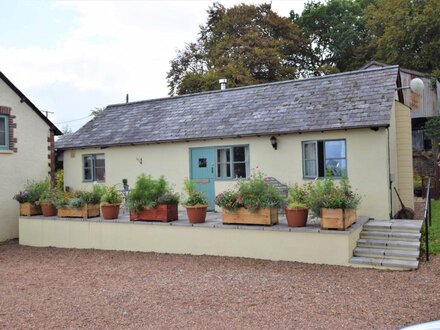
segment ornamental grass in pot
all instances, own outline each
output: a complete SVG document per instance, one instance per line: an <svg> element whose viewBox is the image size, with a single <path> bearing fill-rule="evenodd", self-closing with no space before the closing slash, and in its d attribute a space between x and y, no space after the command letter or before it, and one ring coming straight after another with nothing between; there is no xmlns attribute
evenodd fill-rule
<svg viewBox="0 0 440 330"><path fill-rule="evenodd" d="M265 182L263 173L259 172L254 172L249 180L239 180L234 189L228 190L216 196L215 203L222 208L223 216L223 223L247 224L268 225L272 225L278 223L278 208L284 205L284 199L278 190L272 184Z"/></svg>
<svg viewBox="0 0 440 330"><path fill-rule="evenodd" d="M56 206L58 210L58 217L75 217L86 218L95 217L99 216L100 212L100 204L101 198L105 192L105 186L97 184L93 184L92 191L87 191L79 190L72 193L63 193L56 201Z"/></svg>
<svg viewBox="0 0 440 330"><path fill-rule="evenodd" d="M171 221L178 220L178 214L177 205L179 202L179 196L173 192L165 178L162 176L158 179L154 179L149 175L141 174L137 179L134 187L130 192L127 198L126 205L130 211L130 220L133 221L137 220L156 221L166 222Z"/></svg>
<svg viewBox="0 0 440 330"><path fill-rule="evenodd" d="M307 184L303 185L296 184L288 188L288 198L287 205L285 209L286 217L287 222L289 227L302 227L306 226L308 217L309 205L310 201L309 200L311 184Z"/></svg>
<svg viewBox="0 0 440 330"><path fill-rule="evenodd" d="M209 204L203 192L197 191L195 182L190 180L184 180L184 190L187 196L187 198L183 201L183 205L186 209L188 217L189 222L194 224L197 223L201 223L205 222L206 218L207 210Z"/></svg>
<svg viewBox="0 0 440 330"><path fill-rule="evenodd" d="M43 216L47 217L56 216L57 214L56 201L62 193L61 191L60 191L56 188L49 186L47 190L46 190L42 193L38 202L41 208Z"/></svg>
<svg viewBox="0 0 440 330"><path fill-rule="evenodd" d="M316 181L312 186L310 192L310 208L313 213L321 218L320 225L322 229L332 229L345 230L356 222L356 211L361 201L361 196L358 194L353 192L351 187L347 178L344 177L339 180L339 182L331 178Z"/></svg>
<svg viewBox="0 0 440 330"><path fill-rule="evenodd" d="M115 186L106 187L106 191L101 198L101 210L103 219L108 220L117 219L119 215L120 205L122 203L122 199L121 195L117 190Z"/></svg>

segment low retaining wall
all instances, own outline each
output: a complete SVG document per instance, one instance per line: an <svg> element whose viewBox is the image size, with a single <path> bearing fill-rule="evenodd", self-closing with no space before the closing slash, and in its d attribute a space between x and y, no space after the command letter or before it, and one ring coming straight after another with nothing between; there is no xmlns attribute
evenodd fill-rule
<svg viewBox="0 0 440 330"><path fill-rule="evenodd" d="M309 231L305 228L300 231L278 230L271 227L263 228L259 227L239 226L228 227L179 225L173 224L129 222L110 222L76 219L65 220L61 219L33 217L19 217L19 240L20 244L29 246L134 251L183 254L224 256L253 258L271 260L296 261L300 262L349 266L348 262L351 257L362 228L360 221L348 231Z"/></svg>

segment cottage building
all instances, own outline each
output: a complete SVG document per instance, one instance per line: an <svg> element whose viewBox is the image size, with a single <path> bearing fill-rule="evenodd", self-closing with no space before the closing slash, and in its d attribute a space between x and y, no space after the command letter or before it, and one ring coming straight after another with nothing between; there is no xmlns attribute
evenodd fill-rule
<svg viewBox="0 0 440 330"><path fill-rule="evenodd" d="M73 134L64 136L57 141L56 148L63 156L66 185L74 189L86 188L96 181L112 185L120 183L125 177L132 186L140 173L147 173L157 177L163 174L180 192L185 178L195 179L199 189L205 192L210 201L210 209L214 210L214 196L235 184L236 180L248 178L255 168L285 184L314 180L329 176L336 177L347 175L354 189L364 197L358 214L376 218L387 218L400 208L394 188L398 190L406 206L413 207L413 193L411 145L411 115L408 107L404 105L403 94L396 91L400 86L399 69L396 65L374 69L357 71L312 78L266 84L114 105L110 105L99 115Z"/></svg>
<svg viewBox="0 0 440 330"><path fill-rule="evenodd" d="M19 208L17 202L11 198L30 180L41 180L54 175L54 136L62 134L59 129L46 118L41 112L5 75L0 72L0 190L0 241L18 237L18 222Z"/></svg>

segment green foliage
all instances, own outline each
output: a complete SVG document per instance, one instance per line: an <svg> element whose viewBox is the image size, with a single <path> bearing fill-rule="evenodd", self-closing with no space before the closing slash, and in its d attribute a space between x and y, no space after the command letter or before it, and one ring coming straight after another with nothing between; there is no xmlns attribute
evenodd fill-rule
<svg viewBox="0 0 440 330"><path fill-rule="evenodd" d="M438 152L438 144L440 141L440 117L438 116L436 117L432 117L426 121L424 128L424 132L428 138L430 138L432 142L433 155L435 158Z"/></svg>
<svg viewBox="0 0 440 330"><path fill-rule="evenodd" d="M299 26L302 34L309 41L311 56L311 66L315 74L325 74L357 69L366 62L366 51L370 37L366 28L366 22L363 12L368 5L377 2L374 0L330 0L326 2L319 2L313 1L306 3L303 12L299 15L292 11L290 15L291 19Z"/></svg>
<svg viewBox="0 0 440 330"><path fill-rule="evenodd" d="M440 69L440 56L438 56L440 49L440 8L438 0L409 1L407 0L377 0L376 5L371 5L366 9L365 14L367 25L371 39L370 45L374 52L373 56L377 60L392 64L398 64L406 68L417 70L423 72L430 73Z"/></svg>
<svg viewBox="0 0 440 330"><path fill-rule="evenodd" d="M205 196L204 196L203 192L197 191L195 182L191 180L185 180L184 183L184 190L187 196L187 198L183 201L183 205L190 206L208 205L209 203Z"/></svg>
<svg viewBox="0 0 440 330"><path fill-rule="evenodd" d="M310 204L310 196L311 184L300 185L296 183L296 184L290 187L289 186L288 193L287 208L293 209L294 208L308 208Z"/></svg>
<svg viewBox="0 0 440 330"><path fill-rule="evenodd" d="M173 193L164 177L162 176L158 179L154 179L149 175L141 174L137 179L135 186L130 192L125 205L132 211L138 211L142 209L149 209L154 207L159 204L178 204L178 197Z"/></svg>
<svg viewBox="0 0 440 330"><path fill-rule="evenodd" d="M69 208L82 208L85 204L86 206L86 202L83 198L79 197L72 197L68 202L66 206Z"/></svg>
<svg viewBox="0 0 440 330"><path fill-rule="evenodd" d="M60 169L56 171L55 176L56 183L56 187L59 191L63 191L64 189L64 170L62 169Z"/></svg>
<svg viewBox="0 0 440 330"><path fill-rule="evenodd" d="M319 216L321 208L330 208L334 209L343 208L347 208L356 209L361 201L361 196L353 192L351 187L347 178L346 177L341 179L338 184L334 179L328 178L321 180L317 180L311 187L310 192L309 203L311 211L317 216Z"/></svg>
<svg viewBox="0 0 440 330"><path fill-rule="evenodd" d="M432 200L432 225L429 229L429 236L430 252L434 254L436 254L440 253L440 200Z"/></svg>
<svg viewBox="0 0 440 330"><path fill-rule="evenodd" d="M171 68L167 76L170 95L191 93L221 88L218 83L218 78L227 78L229 87L241 86L296 78L299 74L298 66L304 67L307 48L305 40L301 38L297 25L287 18L281 17L271 10L271 4L251 5L239 4L227 9L219 3L214 3L208 10L208 18L206 24L200 27L199 37L197 41L186 45L185 49L178 51L176 56L171 62Z"/></svg>
<svg viewBox="0 0 440 330"><path fill-rule="evenodd" d="M80 208L87 204L99 204L103 193L106 188L101 185L94 184L92 190L93 191L87 191L79 190L72 193L67 193L59 192L56 199L54 203L57 208L69 207L70 208Z"/></svg>
<svg viewBox="0 0 440 330"><path fill-rule="evenodd" d="M242 180L238 181L236 188L218 195L215 200L216 205L233 211L239 207L243 207L253 212L255 212L262 208L279 207L284 204L284 200L280 193L272 184L265 182L263 173L255 171L249 180Z"/></svg>
<svg viewBox="0 0 440 330"><path fill-rule="evenodd" d="M41 195L37 203L40 204L55 204L56 200L61 196L59 195L63 193L62 192L56 188L54 188L49 185L49 186Z"/></svg>
<svg viewBox="0 0 440 330"><path fill-rule="evenodd" d="M102 194L101 200L101 204L107 205L110 204L112 205L117 204L121 204L122 202L122 198L120 193L116 188L115 186L112 186L108 187L103 195Z"/></svg>
<svg viewBox="0 0 440 330"><path fill-rule="evenodd" d="M91 109L91 113L90 115L94 118L95 118L102 113L105 109L105 107L95 107L92 111Z"/></svg>
<svg viewBox="0 0 440 330"><path fill-rule="evenodd" d="M28 202L33 203L39 202L38 201L43 193L50 188L50 182L48 178L46 180L42 181L31 181L26 184L24 188L24 191L21 191L13 197L16 200L20 203L24 203Z"/></svg>

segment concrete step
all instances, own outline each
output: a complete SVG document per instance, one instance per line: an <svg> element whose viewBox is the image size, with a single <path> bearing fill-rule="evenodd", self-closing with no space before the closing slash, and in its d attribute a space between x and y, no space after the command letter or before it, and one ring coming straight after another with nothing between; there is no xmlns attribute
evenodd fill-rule
<svg viewBox="0 0 440 330"><path fill-rule="evenodd" d="M372 248L356 247L354 250L353 255L357 257L365 257L382 258L397 259L412 260L416 260L420 257L420 252L418 251L393 248L388 249L384 248Z"/></svg>
<svg viewBox="0 0 440 330"><path fill-rule="evenodd" d="M392 249L396 248L404 250L408 250L419 251L420 245L420 241L413 241L381 239L362 238L358 240L357 245L359 247L375 247L379 248Z"/></svg>
<svg viewBox="0 0 440 330"><path fill-rule="evenodd" d="M361 239L362 238L369 239L381 239L407 241L415 241L419 242L421 237L421 233L419 232L411 232L413 233L405 232L391 231L373 230L363 230L360 234ZM364 229L365 229L365 225L364 224Z"/></svg>
<svg viewBox="0 0 440 330"><path fill-rule="evenodd" d="M371 266L384 267L396 269L401 270L408 270L417 269L419 264L418 260L406 260L386 258L382 258L360 257L355 256L350 259L349 263L356 265L361 265L371 267Z"/></svg>
<svg viewBox="0 0 440 330"><path fill-rule="evenodd" d="M423 224L422 220L397 220L371 220L364 224L363 229L367 231L394 231L414 233L419 233L421 229Z"/></svg>

